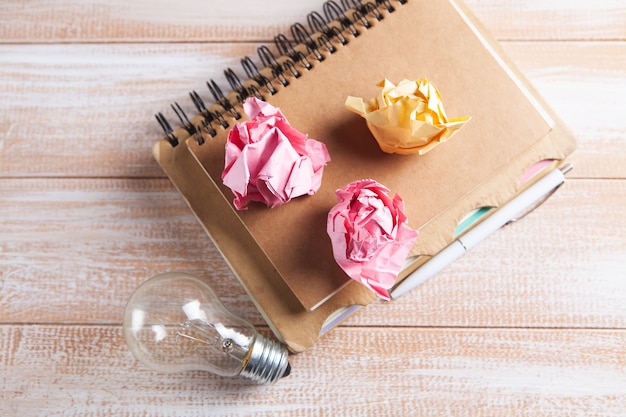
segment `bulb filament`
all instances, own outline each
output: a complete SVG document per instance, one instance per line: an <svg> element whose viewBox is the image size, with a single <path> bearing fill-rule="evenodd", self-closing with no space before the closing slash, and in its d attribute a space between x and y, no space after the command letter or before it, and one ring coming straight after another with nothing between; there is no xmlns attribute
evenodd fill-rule
<svg viewBox="0 0 626 417"><path fill-rule="evenodd" d="M210 345L210 343L204 340L191 336L181 332L177 332L176 336L182 337L195 341L208 345Z"/></svg>
<svg viewBox="0 0 626 417"><path fill-rule="evenodd" d="M177 339L180 337L212 347L224 353L241 359L242 354L245 358L245 352L241 352L237 353L236 351L238 347L234 340L227 338L223 338L220 334L216 335L211 339L208 334L201 334L202 337L197 337L190 334L201 330L202 326L206 326L211 329L217 331L216 326L211 323L204 321L199 321L203 324L201 325L188 320L180 325L181 330L176 332Z"/></svg>

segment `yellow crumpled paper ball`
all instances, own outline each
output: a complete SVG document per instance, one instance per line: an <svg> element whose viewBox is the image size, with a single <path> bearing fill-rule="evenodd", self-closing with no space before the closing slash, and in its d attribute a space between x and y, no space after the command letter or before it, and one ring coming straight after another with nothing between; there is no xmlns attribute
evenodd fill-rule
<svg viewBox="0 0 626 417"><path fill-rule="evenodd" d="M382 151L388 153L411 154L424 154L448 139L469 121L471 117L464 117L448 119L445 113L440 93L434 85L424 78L419 80L403 80L397 86L386 79L377 84L383 89L378 96L367 101L358 97L349 96L345 103L346 108L364 117L371 132L377 141Z"/></svg>

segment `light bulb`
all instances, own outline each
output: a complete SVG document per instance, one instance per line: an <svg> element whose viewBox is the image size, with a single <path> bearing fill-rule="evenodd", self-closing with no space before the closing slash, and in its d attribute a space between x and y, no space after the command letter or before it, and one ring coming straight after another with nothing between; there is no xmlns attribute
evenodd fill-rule
<svg viewBox="0 0 626 417"><path fill-rule="evenodd" d="M165 273L151 278L139 286L129 300L124 313L123 330L127 345L135 357L150 368L166 372L202 370L223 376L245 376L259 383L271 383L289 374L290 368L286 346L261 336L249 322L230 313L208 285L196 277L182 273Z"/></svg>

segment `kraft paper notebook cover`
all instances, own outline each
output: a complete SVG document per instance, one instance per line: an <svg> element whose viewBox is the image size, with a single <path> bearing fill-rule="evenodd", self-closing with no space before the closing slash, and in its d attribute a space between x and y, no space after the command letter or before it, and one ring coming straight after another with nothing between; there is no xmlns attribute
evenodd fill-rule
<svg viewBox="0 0 626 417"><path fill-rule="evenodd" d="M280 35L276 40L276 59L268 48L259 48L260 70L247 59L243 61L247 80L230 70L225 71L234 91L223 96L216 84L210 84L217 103L207 107L196 92L191 97L201 113L189 118L176 108L183 126L173 131L163 116L158 117L168 136L155 145L154 154L212 238L278 337L294 351L301 351L315 342L325 321L338 309L367 304L375 298L365 287L348 279L333 259L330 241L326 234L326 214L336 202L335 190L355 180L372 177L403 197L410 226L421 233L410 255L417 261L408 271L452 242L456 226L466 213L483 206L499 207L517 194L522 173L536 162L544 159L563 160L575 147L570 133L508 60L464 5L451 1L410 0L363 4L355 9L344 10L334 2L324 3L325 18L316 13L309 14L309 29L298 23L292 33L301 42L290 42ZM325 168L321 189L315 195L297 198L272 210L260 204L243 211L234 210L232 192L220 182L224 163L224 146L229 127L246 119L239 102L246 94L259 96L280 109L293 127L326 144L332 160ZM362 119L343 108L346 96L373 97L379 92L375 84L386 77L393 82L426 77L440 89L449 117L469 116L473 118L458 134L423 156L382 154Z"/></svg>

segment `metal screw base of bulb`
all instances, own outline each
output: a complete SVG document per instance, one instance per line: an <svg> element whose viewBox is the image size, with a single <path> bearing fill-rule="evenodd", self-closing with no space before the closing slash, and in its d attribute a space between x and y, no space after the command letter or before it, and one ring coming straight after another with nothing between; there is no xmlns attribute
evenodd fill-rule
<svg viewBox="0 0 626 417"><path fill-rule="evenodd" d="M253 346L248 360L240 374L241 375L251 379L258 383L265 384L273 383L281 378L289 375L291 368L288 359L288 353L286 347L279 343L264 337L258 334Z"/></svg>

